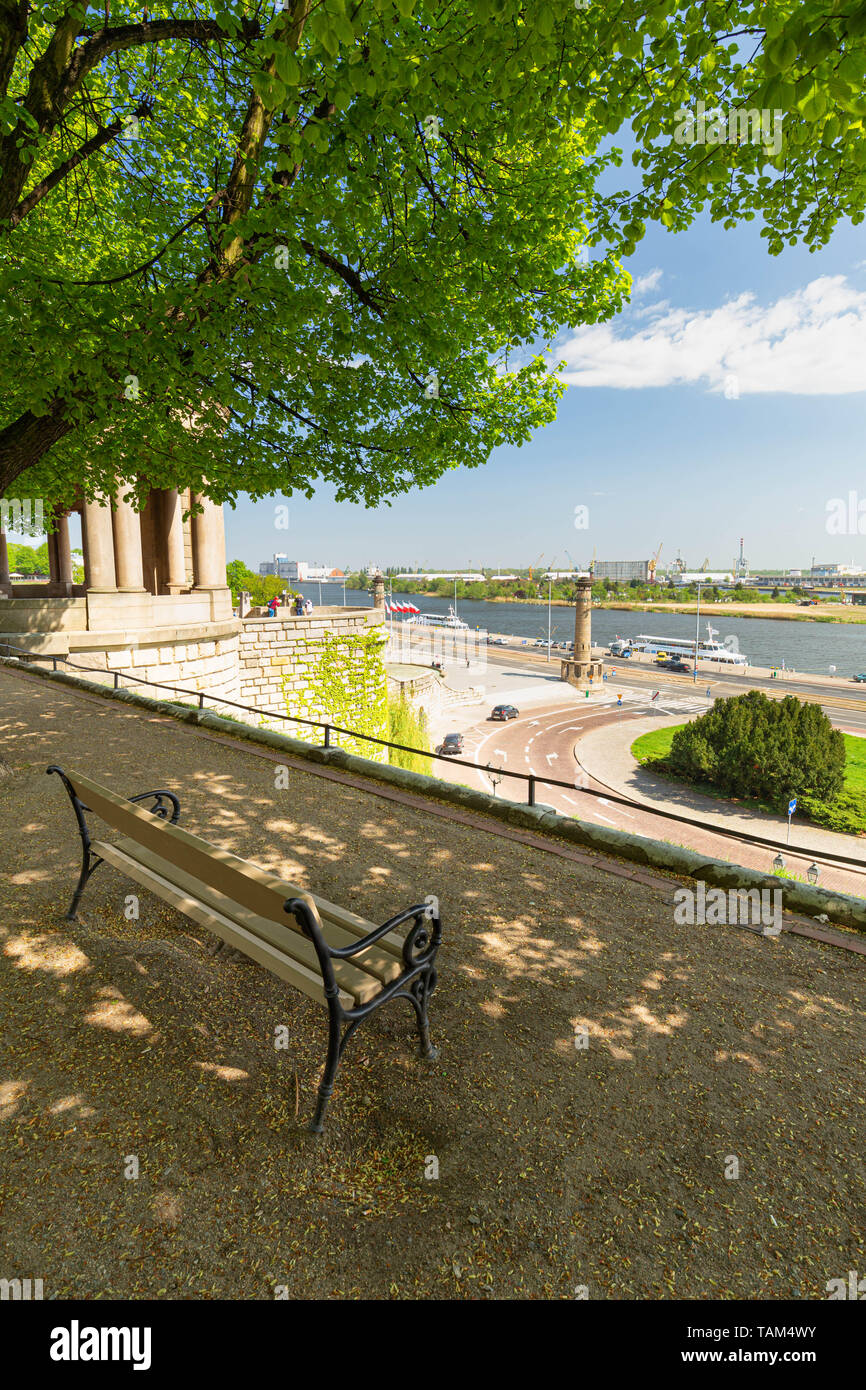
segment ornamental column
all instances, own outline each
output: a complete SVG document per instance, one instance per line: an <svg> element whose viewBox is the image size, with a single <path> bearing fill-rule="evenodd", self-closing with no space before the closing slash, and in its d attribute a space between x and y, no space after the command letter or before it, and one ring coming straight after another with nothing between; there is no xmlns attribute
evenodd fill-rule
<svg viewBox="0 0 866 1390"><path fill-rule="evenodd" d="M12 587L8 555L7 539L5 531L0 530L0 595L7 597L12 597Z"/></svg>
<svg viewBox="0 0 866 1390"><path fill-rule="evenodd" d="M141 537L140 517L126 497L117 497L113 517L113 528L117 589L126 592L144 592L144 582Z"/></svg>
<svg viewBox="0 0 866 1390"><path fill-rule="evenodd" d="M226 568L225 535L222 505L213 502L203 494L193 494L193 502L202 506L203 510L192 517L192 528L194 583L195 589L224 589L226 585Z"/></svg>
<svg viewBox="0 0 866 1390"><path fill-rule="evenodd" d="M110 505L96 498L84 503L82 509L82 528L85 563L85 589L101 592L115 592L117 588L115 565L112 513Z"/></svg>
<svg viewBox="0 0 866 1390"><path fill-rule="evenodd" d="M162 542L165 561L166 588L169 595L183 592L187 587L183 524L183 505L179 490L169 489L162 494Z"/></svg>
<svg viewBox="0 0 866 1390"><path fill-rule="evenodd" d="M73 581L73 566L69 530L69 518L67 513L58 518L55 524L58 572L58 579L61 585L67 589L67 597L71 592Z"/></svg>

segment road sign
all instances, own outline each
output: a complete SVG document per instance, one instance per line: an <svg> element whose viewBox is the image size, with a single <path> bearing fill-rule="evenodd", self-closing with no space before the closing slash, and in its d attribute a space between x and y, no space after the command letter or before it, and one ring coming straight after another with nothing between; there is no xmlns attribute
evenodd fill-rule
<svg viewBox="0 0 866 1390"><path fill-rule="evenodd" d="M792 815L796 809L797 805L797 798L793 798L789 801L788 808L788 816Z"/></svg>

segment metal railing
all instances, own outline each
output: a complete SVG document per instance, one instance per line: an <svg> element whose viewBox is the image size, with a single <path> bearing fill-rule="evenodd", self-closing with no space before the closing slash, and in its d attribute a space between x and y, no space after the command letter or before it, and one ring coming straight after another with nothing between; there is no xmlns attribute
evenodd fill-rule
<svg viewBox="0 0 866 1390"><path fill-rule="evenodd" d="M419 749L324 721L264 710L222 697L138 677L125 672L102 673L98 669L73 662L67 657L33 652L0 642L0 649L7 657L12 653L25 657L27 662L50 661L56 673L59 661L64 666L91 676L105 674L113 675L113 690L122 690L121 680L184 696L197 702L197 708L204 712L206 700L257 716L276 719L323 730L323 748L332 748L331 735L342 735L419 757L442 761L452 766L463 766L497 779L508 777L527 784L527 805L537 806L536 793L539 784L602 798L606 803L639 810L669 821L694 827L695 819L618 795L610 790L585 787L543 775L510 770L490 764L482 764L439 752ZM815 850L732 828L708 826L704 828L738 842L786 852L792 856L812 859L815 863L866 873L866 860L822 850Z"/></svg>

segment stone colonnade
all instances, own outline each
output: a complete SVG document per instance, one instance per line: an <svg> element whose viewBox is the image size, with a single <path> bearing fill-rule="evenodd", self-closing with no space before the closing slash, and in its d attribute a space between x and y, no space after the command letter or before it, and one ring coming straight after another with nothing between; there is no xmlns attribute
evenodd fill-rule
<svg viewBox="0 0 866 1390"><path fill-rule="evenodd" d="M225 538L222 506L197 493L191 498L204 509L191 518L191 575L187 560L187 535L182 516L191 494L171 489L152 489L143 512L136 512L125 496L109 501L101 497L80 506L84 560L84 590L99 593L142 593L176 595L186 591L224 588L226 584ZM68 515L57 517L54 530L48 537L50 582L45 592L56 597L73 596L73 572ZM12 596L6 536L0 531L0 594Z"/></svg>

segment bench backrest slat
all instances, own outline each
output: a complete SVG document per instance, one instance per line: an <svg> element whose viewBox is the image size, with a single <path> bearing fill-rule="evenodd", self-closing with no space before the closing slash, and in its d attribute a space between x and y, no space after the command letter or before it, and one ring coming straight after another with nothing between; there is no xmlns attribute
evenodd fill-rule
<svg viewBox="0 0 866 1390"><path fill-rule="evenodd" d="M312 895L287 883L257 865L212 845L178 826L172 826L140 805L136 805L76 772L66 774L78 798L105 822L184 871L197 877L221 893L265 918L300 931L300 925L283 909L287 897L297 896L307 904L320 922L317 905Z"/></svg>

